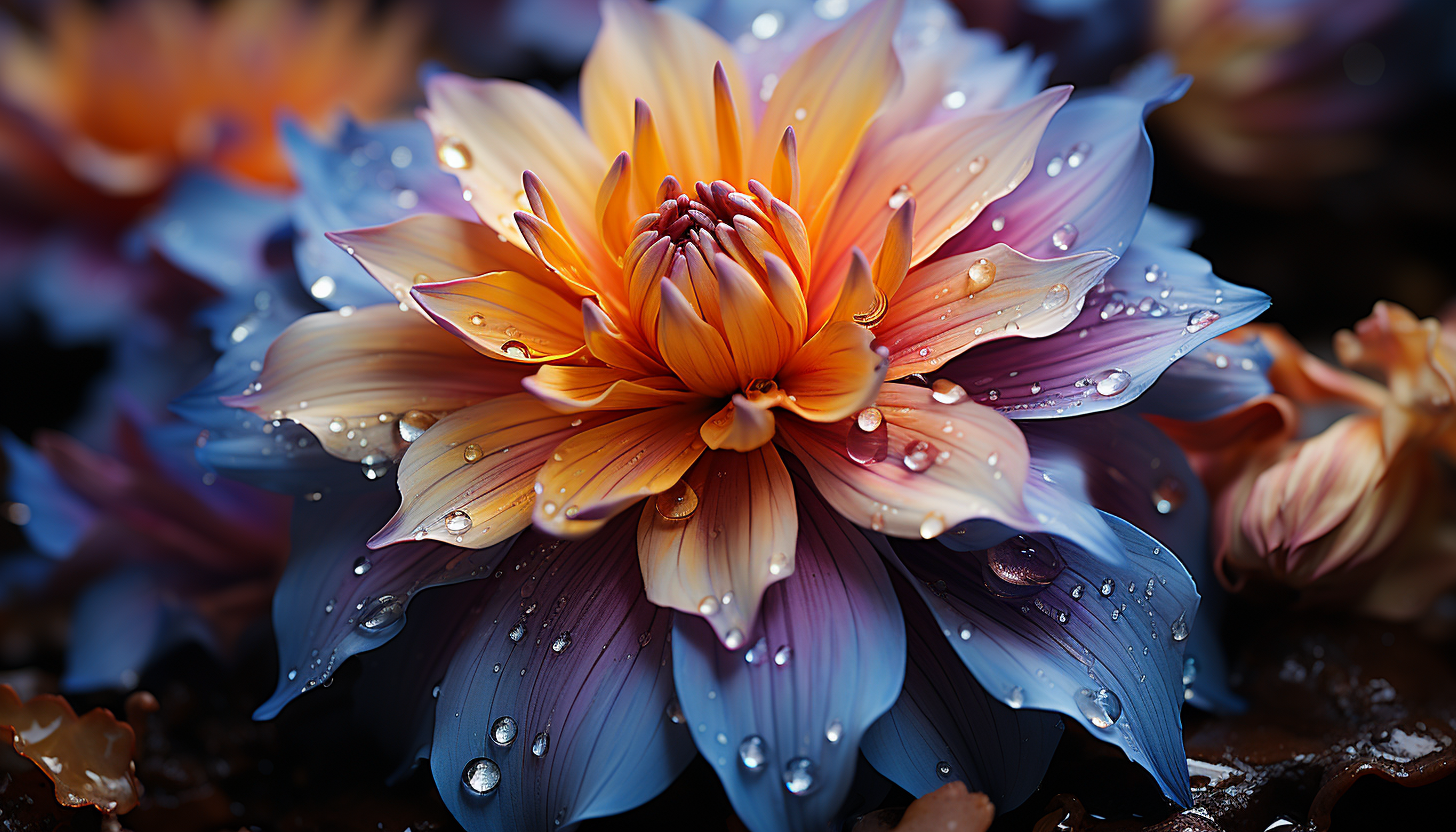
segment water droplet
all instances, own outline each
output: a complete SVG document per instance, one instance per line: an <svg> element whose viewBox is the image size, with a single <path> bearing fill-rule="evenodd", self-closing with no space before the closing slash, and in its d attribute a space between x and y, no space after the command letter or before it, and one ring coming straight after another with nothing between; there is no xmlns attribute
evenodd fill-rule
<svg viewBox="0 0 1456 832"><path fill-rule="evenodd" d="M912 195L911 191L908 185L901 184L893 193L889 198L888 203L889 208L893 210L898 210Z"/></svg>
<svg viewBox="0 0 1456 832"><path fill-rule="evenodd" d="M465 462L469 464L479 461L483 456L482 448L477 444L472 443L466 445L463 450L462 455Z"/></svg>
<svg viewBox="0 0 1456 832"><path fill-rule="evenodd" d="M1151 284L1167 277L1167 272L1156 264L1150 264L1145 268L1144 277L1146 282Z"/></svg>
<svg viewBox="0 0 1456 832"><path fill-rule="evenodd" d="M831 743L838 743L843 736L843 726L840 720L834 718L826 725L825 736L827 741Z"/></svg>
<svg viewBox="0 0 1456 832"><path fill-rule="evenodd" d="M935 446L923 440L913 440L906 445L902 461L906 468L917 473L927 470L935 462L939 452Z"/></svg>
<svg viewBox="0 0 1456 832"><path fill-rule="evenodd" d="M515 739L517 732L517 723L511 716L502 716L494 721L491 728L491 738L494 743L501 746L509 746Z"/></svg>
<svg viewBox="0 0 1456 832"><path fill-rule="evenodd" d="M1131 381L1131 375L1122 369L1114 369L1102 373L1096 380L1096 389L1099 394L1105 396L1111 396L1119 394L1127 389Z"/></svg>
<svg viewBox="0 0 1456 832"><path fill-rule="evenodd" d="M656 509L659 515L665 519L675 521L689 519L696 511L699 504L698 494L686 480L679 480L677 483L656 497Z"/></svg>
<svg viewBox="0 0 1456 832"><path fill-rule="evenodd" d="M1069 151L1066 159L1066 163L1069 168L1077 168L1086 161L1091 149L1091 145L1086 142L1077 142Z"/></svg>
<svg viewBox="0 0 1456 832"><path fill-rule="evenodd" d="M967 623L962 623L958 631L958 635L962 641L969 641L973 634L973 628Z"/></svg>
<svg viewBox="0 0 1456 832"><path fill-rule="evenodd" d="M849 427L846 443L846 453L854 461L863 465L873 464L885 460L888 455L888 428L879 409L871 407L860 411L855 420L854 424Z"/></svg>
<svg viewBox="0 0 1456 832"><path fill-rule="evenodd" d="M969 268L967 274L967 286L966 291L968 295L981 292L988 288L994 282L997 272L997 266L988 259L982 258L974 262Z"/></svg>
<svg viewBox="0 0 1456 832"><path fill-rule="evenodd" d="M1220 317L1219 313L1207 309L1196 311L1190 314L1185 328L1188 333L1195 333L1200 331L1217 321Z"/></svg>
<svg viewBox="0 0 1456 832"><path fill-rule="evenodd" d="M1022 707L1025 701L1024 691L1018 686L1014 686L1008 690L1004 699L1005 703L1011 708L1018 709Z"/></svg>
<svg viewBox="0 0 1456 832"><path fill-rule="evenodd" d="M485 325L485 319L483 315L477 313L470 316L469 321L473 326L479 327Z"/></svg>
<svg viewBox="0 0 1456 832"><path fill-rule="evenodd" d="M1083 687L1075 696L1077 706L1082 715L1095 727L1102 729L1110 728L1120 717L1122 710L1122 705L1115 693L1106 688L1101 688L1095 691Z"/></svg>
<svg viewBox="0 0 1456 832"><path fill-rule="evenodd" d="M523 621L516 622L508 633L508 638L514 643L519 643L525 636L528 631Z"/></svg>
<svg viewBox="0 0 1456 832"><path fill-rule="evenodd" d="M528 347L520 341L514 340L508 340L501 345L501 351L507 358L519 360L523 360L531 358L531 353Z"/></svg>
<svg viewBox="0 0 1456 832"><path fill-rule="evenodd" d="M1078 234L1077 228L1070 223L1062 225L1051 234L1051 242L1054 247L1061 251L1066 251L1076 242Z"/></svg>
<svg viewBox="0 0 1456 832"><path fill-rule="evenodd" d="M1086 588L1081 584L1076 584L1070 591L1070 596L1075 600L1079 600L1082 598Z"/></svg>
<svg viewBox="0 0 1456 832"><path fill-rule="evenodd" d="M948 761L937 761L936 768L936 772L939 778L943 780L948 779L952 771L952 767Z"/></svg>
<svg viewBox="0 0 1456 832"><path fill-rule="evenodd" d="M566 650L571 644L571 635L569 631L564 631L551 642L550 648L553 653L560 654Z"/></svg>
<svg viewBox="0 0 1456 832"><path fill-rule="evenodd" d="M1004 215L999 215L993 219L991 224L993 231L999 232L1004 229L1006 222Z"/></svg>
<svg viewBox="0 0 1456 832"><path fill-rule="evenodd" d="M766 746L762 737L757 735L750 735L742 740L738 748L738 755L740 763L744 768L750 771L760 771L767 762Z"/></svg>
<svg viewBox="0 0 1456 832"><path fill-rule="evenodd" d="M720 608L718 600L715 596L709 595L700 600L698 606L698 610L701 615L710 616L716 614Z"/></svg>
<svg viewBox="0 0 1456 832"><path fill-rule="evenodd" d="M1061 156L1054 156L1048 162L1046 166L1046 172L1049 177L1056 177L1063 171L1064 161Z"/></svg>
<svg viewBox="0 0 1456 832"><path fill-rule="evenodd" d="M1102 583L1099 589L1100 594L1104 597L1110 596L1115 588L1115 584L1113 578L1107 578Z"/></svg>
<svg viewBox="0 0 1456 832"><path fill-rule="evenodd" d="M550 739L549 734L545 732L540 732L534 738L531 747L531 752L535 757L540 758L546 754L549 748Z"/></svg>
<svg viewBox="0 0 1456 832"><path fill-rule="evenodd" d="M776 552L771 558L769 564L769 571L771 575L777 576L783 574L790 568L791 564L789 557L783 552Z"/></svg>
<svg viewBox="0 0 1456 832"><path fill-rule="evenodd" d="M477 758L467 763L462 772L462 783L465 788L476 794L484 795L493 792L499 785L501 778L500 768L493 760L486 758Z"/></svg>
<svg viewBox="0 0 1456 832"><path fill-rule="evenodd" d="M926 515L921 524L919 531L922 538L927 540L935 538L945 531L946 525L943 516L938 513L933 512Z"/></svg>
<svg viewBox="0 0 1456 832"><path fill-rule="evenodd" d="M387 473L391 463L390 458L382 454L371 453L364 456L360 461L362 471L366 479L373 480L381 479ZM361 439L360 444L365 444L365 440Z"/></svg>
<svg viewBox="0 0 1456 832"><path fill-rule="evenodd" d="M1042 307L1047 310L1055 310L1065 305L1069 298L1070 292L1069 287L1061 283L1057 283L1048 289L1043 299Z"/></svg>
<svg viewBox="0 0 1456 832"><path fill-rule="evenodd" d="M367 557L360 557L355 560L353 567L354 574L361 576L365 574L372 568L372 564Z"/></svg>
<svg viewBox="0 0 1456 832"><path fill-rule="evenodd" d="M346 421L339 417L333 417L327 425L331 433L342 433L347 427Z"/></svg>
<svg viewBox="0 0 1456 832"><path fill-rule="evenodd" d="M404 602L390 595L384 595L375 601L359 615L359 626L366 630L375 631L385 629L399 620L403 615L405 607Z"/></svg>
<svg viewBox="0 0 1456 832"><path fill-rule="evenodd" d="M674 724L683 724L684 720L684 716L678 701L675 698L670 701L666 707L665 712L670 721Z"/></svg>
<svg viewBox="0 0 1456 832"><path fill-rule="evenodd" d="M1185 490L1181 482L1175 478L1167 477L1159 484L1152 495L1155 508L1159 514L1169 514L1178 509L1183 503L1186 496Z"/></svg>
<svg viewBox="0 0 1456 832"><path fill-rule="evenodd" d="M438 157L441 163L452 170L462 170L470 167L472 160L472 156L467 146L457 137L450 136L444 139L438 149Z"/></svg>
<svg viewBox="0 0 1456 832"><path fill-rule="evenodd" d="M730 650L735 650L742 645L745 637L741 629L737 628L732 628L724 636L723 641L726 648Z"/></svg>
<svg viewBox="0 0 1456 832"><path fill-rule="evenodd" d="M430 427L438 420L434 415L424 411L416 410L410 410L400 417L397 427L402 441L414 443Z"/></svg>
<svg viewBox="0 0 1456 832"><path fill-rule="evenodd" d="M459 534L469 530L472 525L472 520L469 514L462 510L456 510L447 515L445 522L445 527L450 533Z"/></svg>
<svg viewBox="0 0 1456 832"><path fill-rule="evenodd" d="M965 106L967 99L965 93L958 90L947 93L942 99L942 104L946 109L953 110L959 109Z"/></svg>
<svg viewBox="0 0 1456 832"><path fill-rule="evenodd" d="M988 574L984 574L988 588L1002 597L1020 597L1026 594L1025 589L1039 589L1048 586L1062 572L1064 565L1061 559L1048 547L1025 535L1018 535L986 550L986 565Z"/></svg>
<svg viewBox="0 0 1456 832"><path fill-rule="evenodd" d="M967 399L968 395L964 388L950 379L942 378L935 380L932 384L932 397L938 402L945 404L957 404Z"/></svg>
<svg viewBox="0 0 1456 832"><path fill-rule="evenodd" d="M1175 642L1181 642L1187 639L1189 634L1189 628L1186 619L1186 613L1180 612L1179 616L1173 621L1170 628L1172 637Z"/></svg>
<svg viewBox="0 0 1456 832"><path fill-rule="evenodd" d="M783 645L778 648L773 657L774 664L781 667L786 665L790 661L793 651L791 646Z"/></svg>
<svg viewBox="0 0 1456 832"><path fill-rule="evenodd" d="M744 658L749 665L755 666L759 666L765 663L768 657L768 650L766 641L764 637L761 637L752 647L745 651Z"/></svg>
<svg viewBox="0 0 1456 832"><path fill-rule="evenodd" d="M785 787L790 794L797 796L803 796L811 793L816 787L817 764L806 757L795 757L785 764L783 775L783 780Z"/></svg>
<svg viewBox="0 0 1456 832"><path fill-rule="evenodd" d="M287 678L291 681L296 679L298 675L298 671L295 669L290 669L287 674Z"/></svg>

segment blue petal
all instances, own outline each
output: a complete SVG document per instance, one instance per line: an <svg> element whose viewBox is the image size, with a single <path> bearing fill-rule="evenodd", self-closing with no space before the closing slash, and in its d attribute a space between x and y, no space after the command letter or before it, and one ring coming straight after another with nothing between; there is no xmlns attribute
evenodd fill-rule
<svg viewBox="0 0 1456 832"><path fill-rule="evenodd" d="M240 186L207 173L193 173L180 178L170 191L162 207L142 225L142 232L155 249L176 266L225 294L258 287L274 272L265 257L268 239L289 224L289 200L287 194Z"/></svg>
<svg viewBox="0 0 1456 832"><path fill-rule="evenodd" d="M839 813L853 781L860 740L865 730L894 704L904 677L906 642L900 607L883 564L862 532L827 507L803 477L795 473L799 531L794 574L765 591L757 631L763 637L745 650L725 650L708 624L699 617L679 615L673 629L674 661L678 698L695 743L719 776L740 819L754 832L824 829ZM813 785L806 794L791 794L786 785L786 768L795 760L808 760ZM760 737L761 764L750 770L740 759L740 748L753 737Z"/></svg>
<svg viewBox="0 0 1456 832"><path fill-rule="evenodd" d="M894 707L867 731L860 747L872 765L918 798L953 780L965 781L971 790L987 793L1001 812L1021 805L1040 784L1064 729L1058 715L1047 711L1012 709L989 694L973 677L947 640L961 637L959 632L944 632L908 582L897 573L891 574L904 614L908 645L905 685Z"/></svg>
<svg viewBox="0 0 1456 832"><path fill-rule="evenodd" d="M1189 636L1186 648L1185 677L1190 683L1184 698L1201 708L1223 712L1240 712L1244 703L1226 687L1224 657L1219 634L1224 592L1213 575L1208 551L1209 503L1204 487L1180 448L1156 426L1125 410L1054 422L1029 422L1022 425L1032 456L1033 477L1045 475L1073 497L1123 519L1155 538L1179 558L1204 596L1195 616L1188 616Z"/></svg>
<svg viewBox="0 0 1456 832"><path fill-rule="evenodd" d="M669 785L695 756L686 729L669 718L672 687L669 640L672 612L648 602L637 562L635 516L622 516L588 540L557 542L533 530L525 533L497 577L482 583L480 613L463 625L470 633L446 672L437 707L431 766L440 794L457 819L470 830L566 830L585 819L623 812L651 799ZM472 762L484 757L499 771L499 784L484 794L469 790L462 777ZM502 743L492 727L502 719L511 719L512 736Z"/></svg>
<svg viewBox="0 0 1456 832"><path fill-rule="evenodd" d="M112 573L90 584L77 599L70 622L71 639L66 653L66 669L60 685L68 693L134 688L147 662L177 645L191 640L214 647L212 632L199 616L181 601L182 592L171 585L170 575L164 570L133 567Z"/></svg>
<svg viewBox="0 0 1456 832"><path fill-rule="evenodd" d="M432 542L406 542L375 553L364 544L391 516L399 501L393 478L388 476L361 493L338 492L316 500L297 500L294 513L292 553L273 600L273 623L278 642L280 677L275 694L255 711L255 719L270 719L295 697L324 683L348 657L381 646L403 628L406 607L417 592L425 588L479 578L495 567L509 547L509 543L476 551Z"/></svg>
<svg viewBox="0 0 1456 832"><path fill-rule="evenodd" d="M1267 374L1274 360L1258 337L1251 337L1241 342L1222 340L1205 343L1174 363L1131 407L1137 411L1188 421L1206 421L1228 413L1251 400L1275 392Z"/></svg>
<svg viewBox="0 0 1456 832"><path fill-rule="evenodd" d="M960 383L978 401L997 408L1013 419L1042 419L1081 415L1119 407L1132 401L1150 387L1171 364L1205 342L1253 319L1270 305L1266 294L1218 279L1205 259L1182 249L1134 244L1104 278L1104 282L1086 295L1084 309L1067 328L1044 338L1005 338L974 348L947 364L942 374Z"/></svg>
<svg viewBox="0 0 1456 832"><path fill-rule="evenodd" d="M53 558L65 557L73 551L94 520L95 512L83 499L68 488L40 455L7 430L0 429L0 444L8 463L5 484L5 497L29 507L29 521L20 528L34 550Z"/></svg>
<svg viewBox="0 0 1456 832"><path fill-rule="evenodd" d="M1133 241L1148 205L1153 175L1152 149L1143 120L1153 109L1180 98L1190 83L1189 77L1145 69L1120 86L1072 99L1054 115L1039 145L1032 172L1013 192L988 206L970 226L943 248L942 254L974 252L1002 242L1031 257L1042 259L1099 249L1121 255Z"/></svg>
<svg viewBox="0 0 1456 832"><path fill-rule="evenodd" d="M958 655L985 688L1007 705L1059 712L1084 724L1092 735L1119 746L1129 758L1149 771L1167 796L1185 806L1192 802L1181 734L1183 641L1175 637L1197 613L1198 596L1187 572L1161 544L1115 516L1102 515L1125 546L1126 567L1111 567L1107 556L1095 556L1053 536L1021 537L970 557L931 541L892 541L904 562L881 540L887 558L912 582L927 604ZM1010 577L1041 573L1041 580L1010 581Z"/></svg>

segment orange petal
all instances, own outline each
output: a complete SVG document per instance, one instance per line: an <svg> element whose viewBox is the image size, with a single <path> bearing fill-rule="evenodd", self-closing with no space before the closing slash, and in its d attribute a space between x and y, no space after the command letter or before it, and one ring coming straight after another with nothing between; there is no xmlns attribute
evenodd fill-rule
<svg viewBox="0 0 1456 832"><path fill-rule="evenodd" d="M731 401L701 426L700 435L709 448L748 451L759 448L772 440L775 432L775 418L771 408L780 402L780 397L763 397L752 401L741 394L734 394Z"/></svg>
<svg viewBox="0 0 1456 832"><path fill-rule="evenodd" d="M1010 420L989 408L967 401L951 405L936 402L928 389L890 383L882 386L876 405L884 433L864 433L857 418L835 423L815 423L791 416L780 417L777 441L803 462L817 489L839 512L856 524L899 537L932 537L965 520L985 517L1013 527L1025 527L1034 522L1021 500L1030 457L1023 436ZM861 464L851 454L878 461Z"/></svg>
<svg viewBox="0 0 1456 832"><path fill-rule="evenodd" d="M885 317L875 330L878 342L890 350L891 379L932 370L974 345L1009 336L1043 337L1061 330L1079 315L1083 298L1118 259L1103 250L1043 261L1030 258L1001 243L985 250L929 262L913 270L891 301Z"/></svg>
<svg viewBox="0 0 1456 832"><path fill-rule="evenodd" d="M517 271L537 278L545 284L555 280L531 252L502 239L499 233L485 225L442 215L420 214L383 226L327 234L328 238L341 246L400 301L415 305L408 292L414 285L446 281L497 271Z"/></svg>
<svg viewBox="0 0 1456 832"><path fill-rule="evenodd" d="M585 342L588 350L596 359L609 365L645 375L667 375L666 367L623 333L603 310L590 300L584 300L581 307Z"/></svg>
<svg viewBox="0 0 1456 832"><path fill-rule="evenodd" d="M768 586L792 574L798 526L792 482L777 449L770 444L749 452L718 451L705 454L690 470L681 485L646 502L638 529L638 549L649 601L706 618L722 639L742 645L750 637L762 594Z"/></svg>
<svg viewBox="0 0 1456 832"><path fill-rule="evenodd" d="M719 254L715 259L715 268L719 277L720 301L723 314L724 334L733 357L740 384L746 387L753 380L773 378L799 343L794 340L791 327L769 299L757 280L728 256Z"/></svg>
<svg viewBox="0 0 1456 832"><path fill-rule="evenodd" d="M668 279L661 282L661 307L658 325L658 343L661 356L675 374L694 390L707 395L722 396L738 388L739 384L735 376L733 359L721 334L698 316L680 290Z"/></svg>
<svg viewBox="0 0 1456 832"><path fill-rule="evenodd" d="M520 391L520 382L530 369L481 357L458 339L422 317L390 305L378 305L347 314L331 312L308 315L288 327L269 348L258 382L262 388L254 394L224 397L226 405L244 408L266 419L291 419L309 429L331 455L357 461L371 455L397 456L406 444L400 433L399 416L416 409L436 417L483 400Z"/></svg>
<svg viewBox="0 0 1456 832"><path fill-rule="evenodd" d="M534 375L524 379L523 387L558 412L568 413L591 409L600 410L642 409L698 400L702 395L682 389L682 382L675 377L669 376L629 379L618 368L544 365Z"/></svg>
<svg viewBox="0 0 1456 832"><path fill-rule="evenodd" d="M702 23L676 11L633 0L608 0L602 6L603 26L581 72L580 88L583 122L602 153L607 156L632 149L635 123L635 100L641 98L657 117L656 125L669 170L682 182L711 181L722 177L714 89L715 64L721 62L731 87L747 89L731 46ZM738 122L747 122L747 113L739 111Z"/></svg>
<svg viewBox="0 0 1456 832"><path fill-rule="evenodd" d="M13 688L0 683L0 726L11 734L15 751L31 760L55 783L56 800L64 806L77 807L94 805L109 815L125 814L138 805L141 788L136 778L132 758L136 744L133 729L104 708L95 708L79 718L65 699L49 694L38 695L23 704Z"/></svg>
<svg viewBox="0 0 1456 832"><path fill-rule="evenodd" d="M584 344L577 298L564 297L542 282L517 272L504 271L442 283L417 286L412 291L416 301L440 325L483 354L495 358L528 363L537 363L561 360L582 350Z"/></svg>
<svg viewBox="0 0 1456 832"><path fill-rule="evenodd" d="M1053 88L1016 107L937 124L897 138L884 149L858 160L816 242L814 273L819 276L841 274L851 248L857 246L873 257L880 251L890 219L908 195L916 201L911 264L921 262L974 219L987 204L1008 193L1029 174L1038 143L1049 121L1070 94L1070 87ZM812 300L821 298L818 290L811 297L811 310L819 308Z"/></svg>
<svg viewBox="0 0 1456 832"><path fill-rule="evenodd" d="M531 209L522 184L522 173L529 169L548 185L569 227L564 229L580 246L596 239L591 199L606 169L605 160L570 113L550 96L524 84L499 80L478 80L443 72L432 77L425 85L429 108L422 114L433 131L443 168L457 176L470 195L472 205L484 221L520 245L525 245L513 220L514 211Z"/></svg>
<svg viewBox="0 0 1456 832"><path fill-rule="evenodd" d="M778 374L778 383L788 399L782 404L804 418L819 422L833 422L848 418L873 402L885 377L889 365L882 348L876 348L874 335L864 327L848 321L837 321L827 325L805 344Z"/></svg>
<svg viewBox="0 0 1456 832"><path fill-rule="evenodd" d="M593 533L612 517L645 496L659 493L673 486L706 448L697 432L709 409L694 402L627 415L561 442L536 477L539 497L532 516L537 528L559 537L582 537Z"/></svg>
<svg viewBox="0 0 1456 832"><path fill-rule="evenodd" d="M451 414L426 431L405 454L399 465L399 486L403 499L397 514L368 542L373 549L404 540L429 538L472 548L483 548L504 540L529 525L537 473L560 443L575 434L608 422L616 413L558 414L527 393L497 398Z"/></svg>
<svg viewBox="0 0 1456 832"><path fill-rule="evenodd" d="M891 40L903 11L903 0L880 0L859 11L843 25L804 51L781 76L764 111L754 143L749 173L763 182L771 179L785 127L793 125L799 165L799 195L793 204L809 221L810 230L815 233L827 215L827 203L833 187L847 173L862 137L883 105L898 92L903 77Z"/></svg>
<svg viewBox="0 0 1456 832"><path fill-rule="evenodd" d="M859 249L855 248L851 253L851 258L848 269L828 321L847 321L854 320L856 316L867 316L881 304L886 302L883 295L879 293L874 283L871 268L867 259Z"/></svg>

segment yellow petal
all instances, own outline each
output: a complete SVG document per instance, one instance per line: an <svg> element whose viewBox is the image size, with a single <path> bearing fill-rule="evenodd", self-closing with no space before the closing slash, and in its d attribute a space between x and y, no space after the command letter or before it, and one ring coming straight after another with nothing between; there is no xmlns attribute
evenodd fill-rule
<svg viewBox="0 0 1456 832"><path fill-rule="evenodd" d="M374 454L395 458L407 443L400 434L399 417L416 409L435 417L496 396L517 392L528 369L483 358L467 345L419 315L387 304L360 309L348 316L336 311L309 315L291 324L270 347L258 382L262 388L253 394L227 397L225 403L248 410L266 419L292 419L310 430L331 455L357 461Z"/></svg>
<svg viewBox="0 0 1456 832"><path fill-rule="evenodd" d="M882 348L876 349L874 335L864 327L848 321L836 321L825 326L783 367L778 376L779 386L788 398L783 405L811 421L832 422L847 418L873 402L889 366Z"/></svg>
<svg viewBox="0 0 1456 832"><path fill-rule="evenodd" d="M413 291L415 299L434 320L482 353L495 358L531 363L558 361L581 351L584 344L577 298L568 299L540 282L520 273L505 271L442 283L417 286Z"/></svg>
<svg viewBox="0 0 1456 832"><path fill-rule="evenodd" d="M792 481L775 447L768 445L751 452L708 452L695 464L683 481L693 492L689 498L682 485L645 504L638 530L638 549L649 601L707 618L722 640L736 628L740 644L751 636L763 590L793 572L798 525ZM688 499L696 501L696 508L685 517Z"/></svg>
<svg viewBox="0 0 1456 832"><path fill-rule="evenodd" d="M558 446L537 476L539 498L532 517L537 527L559 537L581 537L593 533L613 516L644 497L665 491L676 483L705 449L697 430L710 409L695 403L654 409L622 417L572 437Z"/></svg>
<svg viewBox="0 0 1456 832"><path fill-rule="evenodd" d="M588 367L557 365L545 365L522 383L524 387L556 411L566 413L588 410L615 410L651 408L701 399L702 395L684 389L681 381L672 376L641 378L626 378L621 370L611 367Z"/></svg>

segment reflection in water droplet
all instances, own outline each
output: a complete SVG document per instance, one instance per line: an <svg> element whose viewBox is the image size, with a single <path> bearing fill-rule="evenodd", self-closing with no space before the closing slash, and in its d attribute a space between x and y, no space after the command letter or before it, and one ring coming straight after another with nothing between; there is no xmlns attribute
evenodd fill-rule
<svg viewBox="0 0 1456 832"><path fill-rule="evenodd" d="M1083 687L1075 696L1077 706L1082 715L1095 727L1102 729L1110 728L1120 717L1122 710L1122 705L1115 693L1106 688L1101 688L1095 691Z"/></svg>
<svg viewBox="0 0 1456 832"><path fill-rule="evenodd" d="M541 732L534 737L531 748L531 753L538 758L542 757L548 752L550 739L546 732Z"/></svg>
<svg viewBox="0 0 1456 832"><path fill-rule="evenodd" d="M462 454L463 458L466 463L474 463L480 460L483 456L482 448L477 444L472 443L466 445Z"/></svg>
<svg viewBox="0 0 1456 832"><path fill-rule="evenodd" d="M564 631L551 642L550 648L553 653L559 654L565 651L571 644L571 635L569 631Z"/></svg>
<svg viewBox="0 0 1456 832"><path fill-rule="evenodd" d="M459 534L469 530L472 525L472 520L469 514L462 510L456 510L447 515L445 522L445 527L450 533Z"/></svg>
<svg viewBox="0 0 1456 832"><path fill-rule="evenodd" d="M1188 333L1195 333L1201 331L1218 320L1221 316L1214 311L1205 309L1196 311L1190 314L1185 328Z"/></svg>
<svg viewBox="0 0 1456 832"><path fill-rule="evenodd" d="M509 746L515 739L517 732L517 724L511 716L502 716L493 722L491 729L491 738L494 743L501 746Z"/></svg>
<svg viewBox="0 0 1456 832"><path fill-rule="evenodd" d="M931 467L937 460L939 452L935 446L923 440L913 440L906 445L902 461L906 468L913 472L920 473Z"/></svg>
<svg viewBox="0 0 1456 832"><path fill-rule="evenodd" d="M762 737L757 735L750 735L742 740L738 749L738 753L740 764L749 771L761 771L767 760L765 743Z"/></svg>
<svg viewBox="0 0 1456 832"><path fill-rule="evenodd" d="M482 795L491 793L499 786L501 775L498 765L492 760L487 758L477 758L467 763L462 772L462 783L465 788L474 793Z"/></svg>
<svg viewBox="0 0 1456 832"><path fill-rule="evenodd" d="M345 420L339 417L333 417L327 425L331 433L343 433L347 426Z"/></svg>
<svg viewBox="0 0 1456 832"><path fill-rule="evenodd" d="M791 794L797 796L803 796L811 793L816 787L817 764L806 757L795 757L785 764L783 775L783 780L786 790Z"/></svg>
<svg viewBox="0 0 1456 832"><path fill-rule="evenodd" d="M1074 225L1068 223L1063 225L1054 231L1051 236L1051 242L1054 247L1061 251L1066 251L1077 241L1078 231Z"/></svg>
<svg viewBox="0 0 1456 832"><path fill-rule="evenodd" d="M879 409L875 408L866 408L857 415L854 423L849 426L846 442L846 453L854 461L863 465L868 465L883 461L888 457L888 428Z"/></svg>
<svg viewBox="0 0 1456 832"><path fill-rule="evenodd" d="M382 454L371 453L364 456L360 461L362 471L367 480L376 480L382 478L388 471L391 463L389 457ZM366 441L361 439L361 445Z"/></svg>
<svg viewBox="0 0 1456 832"><path fill-rule="evenodd" d="M699 504L698 494L686 480L680 480L675 485L656 496L656 508L659 515L665 519L675 521L689 519L696 511Z"/></svg>
<svg viewBox="0 0 1456 832"><path fill-rule="evenodd" d="M1172 637L1175 642L1180 642L1186 640L1189 635L1189 628L1186 619L1186 613L1180 612L1179 616L1173 621L1170 628Z"/></svg>
<svg viewBox="0 0 1456 832"><path fill-rule="evenodd" d="M1005 597L1022 597L1028 594L1027 590L1038 590L1049 585L1062 571L1065 565L1052 549L1025 535L1017 535L986 551L986 570L983 574L987 587L995 594Z"/></svg>

